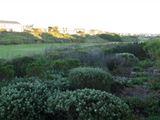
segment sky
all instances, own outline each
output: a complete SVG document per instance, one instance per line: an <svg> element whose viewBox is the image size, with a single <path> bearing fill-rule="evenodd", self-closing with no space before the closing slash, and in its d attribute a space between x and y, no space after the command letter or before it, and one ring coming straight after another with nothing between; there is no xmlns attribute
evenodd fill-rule
<svg viewBox="0 0 160 120"><path fill-rule="evenodd" d="M20 22L21 24L28 25L34 24L34 26L42 27L55 26L74 28L98 29L103 30L110 32L127 33L160 33L160 0L0 0L0 20L11 20Z"/></svg>

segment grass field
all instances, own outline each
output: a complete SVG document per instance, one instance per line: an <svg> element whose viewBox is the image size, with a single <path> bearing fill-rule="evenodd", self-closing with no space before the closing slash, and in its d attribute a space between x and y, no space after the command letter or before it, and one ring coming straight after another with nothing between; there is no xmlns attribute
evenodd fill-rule
<svg viewBox="0 0 160 120"><path fill-rule="evenodd" d="M25 56L29 55L40 54L44 52L45 50L46 49L51 47L54 48L58 48L58 47L71 45L72 44L62 43L57 43L55 44L32 44L16 45L0 45L0 58L9 59L11 59L17 57Z"/></svg>
<svg viewBox="0 0 160 120"><path fill-rule="evenodd" d="M101 44L99 43L88 43L90 44L86 43L55 43L51 44L30 44L14 45L0 45L0 58L9 59L11 59L17 57L32 55L45 53L44 52L45 50L49 48L56 49L63 47L76 46L85 47L97 45ZM104 43L103 44L104 46Z"/></svg>

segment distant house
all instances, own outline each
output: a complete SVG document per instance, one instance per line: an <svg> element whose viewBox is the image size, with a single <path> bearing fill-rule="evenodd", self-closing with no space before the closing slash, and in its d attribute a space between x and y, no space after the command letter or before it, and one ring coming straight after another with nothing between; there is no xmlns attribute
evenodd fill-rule
<svg viewBox="0 0 160 120"><path fill-rule="evenodd" d="M0 29L5 29L7 31L19 32L23 32L23 27L19 22L15 21L8 21L0 20Z"/></svg>

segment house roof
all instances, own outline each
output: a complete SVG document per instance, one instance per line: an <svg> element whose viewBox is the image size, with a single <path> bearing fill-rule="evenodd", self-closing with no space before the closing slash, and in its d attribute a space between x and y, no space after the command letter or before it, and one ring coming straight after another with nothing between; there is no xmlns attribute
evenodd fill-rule
<svg viewBox="0 0 160 120"><path fill-rule="evenodd" d="M10 21L0 20L0 23L4 23L13 24L21 24L19 22L15 21Z"/></svg>

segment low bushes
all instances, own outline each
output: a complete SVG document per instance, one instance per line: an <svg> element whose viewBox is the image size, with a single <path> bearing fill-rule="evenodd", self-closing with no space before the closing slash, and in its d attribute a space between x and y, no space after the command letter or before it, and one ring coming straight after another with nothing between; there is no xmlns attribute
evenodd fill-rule
<svg viewBox="0 0 160 120"><path fill-rule="evenodd" d="M136 58L133 54L127 53L118 53L114 55L109 55L106 59L106 64L109 70L113 72L115 74L130 75L131 71L131 67L137 63L139 61L137 57Z"/></svg>
<svg viewBox="0 0 160 120"><path fill-rule="evenodd" d="M160 58L160 46L159 48L160 44L160 39L157 39L153 40L146 42L144 46L145 50L149 52L149 55L153 58L157 59Z"/></svg>
<svg viewBox="0 0 160 120"><path fill-rule="evenodd" d="M138 58L133 55L134 54L128 53L118 53L120 54L116 54L117 59L118 59L122 60L121 64L127 66L131 66L138 62ZM124 62L124 63L123 64L123 62Z"/></svg>
<svg viewBox="0 0 160 120"><path fill-rule="evenodd" d="M13 68L15 72L15 76L19 77L23 77L26 76L26 69L28 65L29 64L33 62L34 60L35 62L35 58L31 57L20 57L22 58L17 58L12 60L11 62L10 60L10 64L14 65L13 66Z"/></svg>
<svg viewBox="0 0 160 120"><path fill-rule="evenodd" d="M109 70L113 70L117 68L119 66L127 67L131 67L132 66L138 62L138 58L133 55L134 54L126 53L119 53L117 54L108 56L106 59L107 65L109 69Z"/></svg>
<svg viewBox="0 0 160 120"><path fill-rule="evenodd" d="M36 77L22 78L16 78L11 81L10 80L10 84L16 84L20 82L20 83L24 83L28 82L26 83L32 83L30 84L38 82L45 85L50 92L54 92L54 90L66 91L67 90L72 90L73 87L71 86L70 81L66 78L62 78L64 77L60 76L56 78L51 80L45 79L41 79Z"/></svg>
<svg viewBox="0 0 160 120"><path fill-rule="evenodd" d="M38 61L35 61L27 65L26 72L26 76L31 77L32 76L36 76L43 77L45 71L47 70L45 64L44 65L43 61L36 60Z"/></svg>
<svg viewBox="0 0 160 120"><path fill-rule="evenodd" d="M63 77L53 80L48 80L44 81L44 83L47 87L49 90L49 91L54 92L56 90L64 91L69 90L73 90L74 88L71 84L69 80L66 78L61 78Z"/></svg>
<svg viewBox="0 0 160 120"><path fill-rule="evenodd" d="M130 108L133 113L141 116L142 115L146 117L153 115L160 115L158 114L160 111L160 100L158 96L156 95L150 95L146 96L145 98L137 97L132 96L134 97L129 97L125 98L126 103L128 104Z"/></svg>
<svg viewBox="0 0 160 120"><path fill-rule="evenodd" d="M91 88L101 90L110 90L111 82L112 84L112 78L110 74L99 68L83 67L78 67L80 68L75 68L70 71L69 76L69 80L70 80L72 85L76 87L74 88Z"/></svg>
<svg viewBox="0 0 160 120"><path fill-rule="evenodd" d="M35 42L39 40L39 39L35 37L31 34L26 32L18 33L20 32L1 32L0 35L0 44L8 45L11 44L30 44L37 43Z"/></svg>
<svg viewBox="0 0 160 120"><path fill-rule="evenodd" d="M143 68L144 69L154 66L154 61L152 61L148 59L145 60L141 61L138 61L140 62L136 65L139 67Z"/></svg>
<svg viewBox="0 0 160 120"><path fill-rule="evenodd" d="M14 77L14 73L13 66L11 65L3 65L5 66L0 66L0 78L1 80L5 80L12 79Z"/></svg>
<svg viewBox="0 0 160 120"><path fill-rule="evenodd" d="M72 68L74 68L80 66L80 61L75 59L66 59L62 60L56 60L51 63L52 68L57 70L60 71L66 71Z"/></svg>
<svg viewBox="0 0 160 120"><path fill-rule="evenodd" d="M43 84L37 81L37 82L32 83L28 82L21 82L7 86L7 87L2 88L0 98L0 119L5 120L45 120L43 119L42 119L44 114L43 114L45 109L46 109L45 105L45 101L47 100L49 92L48 93L47 87Z"/></svg>
<svg viewBox="0 0 160 120"><path fill-rule="evenodd" d="M2 59L0 59L0 80L5 80L12 79L14 77L14 73L15 73L12 65L6 63L6 60Z"/></svg>
<svg viewBox="0 0 160 120"><path fill-rule="evenodd" d="M150 116L146 119L149 120L159 120L160 118L160 116Z"/></svg>
<svg viewBox="0 0 160 120"><path fill-rule="evenodd" d="M118 34L108 33L106 34L99 34L98 36L103 39L108 40L110 42L122 42L121 38Z"/></svg>
<svg viewBox="0 0 160 120"><path fill-rule="evenodd" d="M120 44L114 47L109 51L112 53L130 53L134 55L140 59L145 59L149 57L148 54L148 52L143 48L144 44L142 43L130 43L128 44Z"/></svg>
<svg viewBox="0 0 160 120"><path fill-rule="evenodd" d="M48 81L35 78L18 78L13 81L7 86L1 88L0 101L0 119L5 120L89 120L87 119L94 120L113 120L117 119L122 120L127 120L130 114L128 105L126 104L119 98L106 92L98 91L100 90L85 89L73 91L66 91L70 86L69 82L65 79L53 80Z"/></svg>
<svg viewBox="0 0 160 120"><path fill-rule="evenodd" d="M126 104L117 97L114 96L108 93L97 90L83 89L84 90L80 90L69 92L71 91L64 92L57 94L52 95L48 100L47 103L48 111L46 112L50 113L50 119L63 120L128 120L129 114L129 108L127 104Z"/></svg>
<svg viewBox="0 0 160 120"><path fill-rule="evenodd" d="M150 80L148 85L150 89L155 90L160 90L160 80L158 79L152 79L154 80Z"/></svg>

